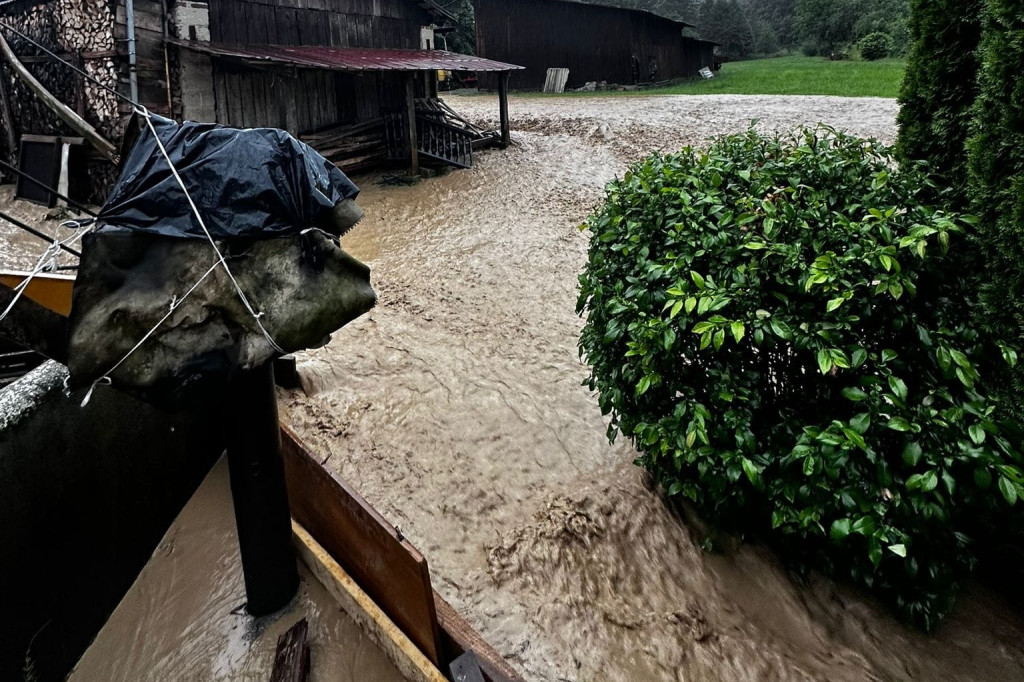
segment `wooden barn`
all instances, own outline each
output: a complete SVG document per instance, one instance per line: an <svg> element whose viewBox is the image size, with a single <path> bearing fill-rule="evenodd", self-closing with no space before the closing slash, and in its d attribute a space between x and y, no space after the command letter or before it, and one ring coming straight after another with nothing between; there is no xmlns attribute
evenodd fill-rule
<svg viewBox="0 0 1024 682"><path fill-rule="evenodd" d="M78 75L31 43L36 41L112 89L158 114L182 120L213 121L237 127L280 127L305 140L348 171L389 163L417 168L421 158L464 167L470 165L474 148L508 142L507 107L502 104L502 132L490 134L476 129L437 99L437 70L505 73L521 67L435 49L435 34L454 28L454 17L432 0L17 0L0 6L0 34L9 44L7 59L0 59L0 115L7 133L0 142L5 158L18 158L22 136L83 136L83 124L111 145L95 144L78 152L80 175L90 180L92 200L101 200L114 178L113 153L132 111L131 104ZM63 113L32 89L22 70L69 110Z"/></svg>
<svg viewBox="0 0 1024 682"><path fill-rule="evenodd" d="M628 84L698 76L700 68L714 66L714 43L684 36L683 31L693 25L658 15L649 11L606 6L573 0L473 0L476 19L477 54L481 57L523 65L524 69L511 74L510 88L526 90L541 89L548 68L569 68L567 87L578 88L591 81ZM496 87L496 79L483 73L479 81L483 87Z"/></svg>

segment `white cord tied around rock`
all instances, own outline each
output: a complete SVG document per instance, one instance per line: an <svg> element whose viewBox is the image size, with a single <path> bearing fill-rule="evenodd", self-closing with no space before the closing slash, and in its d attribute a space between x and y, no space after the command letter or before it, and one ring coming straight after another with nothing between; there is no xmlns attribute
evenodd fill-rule
<svg viewBox="0 0 1024 682"><path fill-rule="evenodd" d="M81 404L83 408L89 401L97 385L109 385L111 381L110 376L135 352L149 339L152 335L199 286L203 281L219 267L223 269L234 287L239 298L256 323L265 338L274 350L283 355L285 351L279 346L261 322L264 312L258 312L253 308L239 284L231 272L223 255L206 226L205 222L158 135L148 110L138 105L134 111L144 118L164 159L177 183L186 197L192 212L216 255L216 261L196 283L181 297L173 296L167 313L112 367L99 378L92 383Z"/></svg>

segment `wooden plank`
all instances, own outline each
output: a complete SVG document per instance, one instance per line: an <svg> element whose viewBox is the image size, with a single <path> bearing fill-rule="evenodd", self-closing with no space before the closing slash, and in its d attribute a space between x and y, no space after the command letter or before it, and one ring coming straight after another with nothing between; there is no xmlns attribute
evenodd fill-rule
<svg viewBox="0 0 1024 682"><path fill-rule="evenodd" d="M348 485L325 470L314 456L287 426L282 425L282 449L293 517L314 536L381 608L409 637L430 661L440 664L439 634L434 599L426 560Z"/></svg>
<svg viewBox="0 0 1024 682"><path fill-rule="evenodd" d="M27 349L33 350L59 362L67 362L68 322L67 318L23 296L19 298L5 318L0 323L0 335ZM5 286L0 286L0 311L5 310L14 298L14 292Z"/></svg>
<svg viewBox="0 0 1024 682"><path fill-rule="evenodd" d="M304 617L282 635L278 639L270 682L307 682L310 672L310 646L307 640L308 630L308 622Z"/></svg>
<svg viewBox="0 0 1024 682"><path fill-rule="evenodd" d="M296 548L302 561L338 602L341 607L392 662L405 679L411 682L448 682L435 665L420 650L361 587L314 538L300 523L292 522Z"/></svg>
<svg viewBox="0 0 1024 682"><path fill-rule="evenodd" d="M435 605L441 630L442 649L445 659L454 660L469 650L475 653L481 669L487 682L525 682L521 676L509 665L507 661L484 640L480 636L442 597L434 592Z"/></svg>

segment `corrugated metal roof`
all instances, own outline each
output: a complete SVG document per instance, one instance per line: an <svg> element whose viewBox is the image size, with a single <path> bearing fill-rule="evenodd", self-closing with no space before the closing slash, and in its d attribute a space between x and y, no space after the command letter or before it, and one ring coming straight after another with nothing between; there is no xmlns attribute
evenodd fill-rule
<svg viewBox="0 0 1024 682"><path fill-rule="evenodd" d="M230 45L207 42L197 42L168 39L172 43L194 51L248 62L276 64L304 68L344 71L418 71L441 70L464 71L506 71L520 69L524 67L467 55L438 50L321 47L317 46L247 45Z"/></svg>

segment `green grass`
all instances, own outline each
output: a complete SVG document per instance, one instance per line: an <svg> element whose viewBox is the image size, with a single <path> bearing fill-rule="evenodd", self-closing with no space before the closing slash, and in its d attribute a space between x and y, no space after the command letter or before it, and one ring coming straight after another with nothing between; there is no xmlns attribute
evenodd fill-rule
<svg viewBox="0 0 1024 682"><path fill-rule="evenodd" d="M670 87L633 92L628 91L618 94L725 94L828 95L855 97L897 97L906 64L904 60L889 59L871 62L850 60L831 62L821 57L788 56L748 61L726 63L712 80L688 81Z"/></svg>

